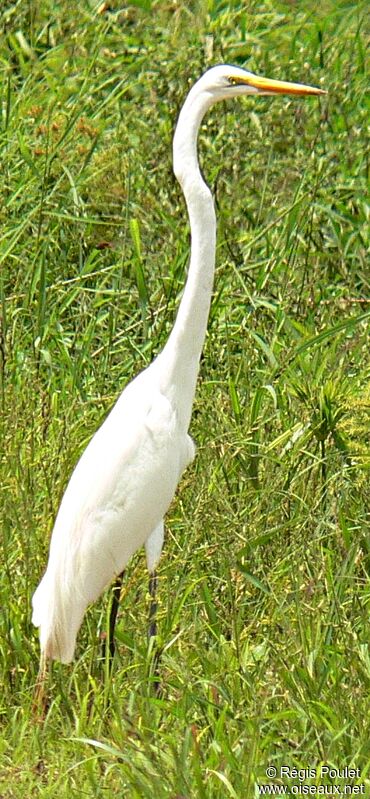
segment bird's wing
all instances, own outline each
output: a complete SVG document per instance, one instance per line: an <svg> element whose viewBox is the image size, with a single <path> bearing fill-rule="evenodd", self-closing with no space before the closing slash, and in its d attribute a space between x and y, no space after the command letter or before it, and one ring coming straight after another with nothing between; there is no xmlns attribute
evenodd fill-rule
<svg viewBox="0 0 370 799"><path fill-rule="evenodd" d="M93 601L116 574L120 573L133 553L144 543L163 518L174 495L179 478L189 459L189 438L177 425L176 412L167 398L161 393L156 382L144 372L124 392L101 427L94 436L78 462L65 492L54 527L50 550L50 562L62 577L64 583L73 581L89 602Z"/></svg>
<svg viewBox="0 0 370 799"><path fill-rule="evenodd" d="M76 635L88 604L98 598L106 586L122 571L132 554L141 547L161 522L173 497L180 475L189 459L191 447L189 437L178 425L176 411L150 374L142 373L123 393L103 424L91 440L76 466L62 500L53 531L47 570L33 598L34 621L40 628L40 639L43 652L68 663L73 656Z"/></svg>

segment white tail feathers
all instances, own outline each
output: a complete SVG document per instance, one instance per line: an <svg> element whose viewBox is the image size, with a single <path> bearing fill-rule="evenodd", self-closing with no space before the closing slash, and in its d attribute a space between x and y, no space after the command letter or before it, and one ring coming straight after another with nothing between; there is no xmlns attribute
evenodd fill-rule
<svg viewBox="0 0 370 799"><path fill-rule="evenodd" d="M50 659L68 663L72 661L74 654L77 633L82 620L86 604L79 602L77 597L72 598L67 590L64 595L60 585L56 586L50 578L48 572L46 572L33 597L33 612L32 621L35 626L39 628L41 655L41 661L45 662Z"/></svg>

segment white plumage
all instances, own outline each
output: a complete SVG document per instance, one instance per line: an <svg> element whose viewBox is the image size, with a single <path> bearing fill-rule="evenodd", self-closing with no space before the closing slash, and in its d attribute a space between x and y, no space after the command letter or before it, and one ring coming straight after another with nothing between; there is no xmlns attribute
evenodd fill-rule
<svg viewBox="0 0 370 799"><path fill-rule="evenodd" d="M205 336L214 277L216 222L212 196L199 171L197 155L197 135L204 113L215 101L246 94L323 94L320 89L261 78L236 67L224 65L209 69L190 91L180 114L174 138L174 171L182 187L188 208L191 231L191 255L187 281L173 330L161 354L127 386L103 424L93 437L76 466L62 500L52 535L47 569L33 597L33 623L40 628L41 664L50 658L67 663L73 658L77 634L86 609L123 569L134 552L145 544L148 569L153 572L161 553L163 542L163 519L168 509L183 471L194 457L195 449L188 432L201 352Z"/></svg>
<svg viewBox="0 0 370 799"><path fill-rule="evenodd" d="M153 531L158 531L148 543L147 558L149 571L154 569L162 547L162 521L172 499L182 473L193 457L194 447L186 431L178 423L176 411L166 395L166 385L160 374L160 358L129 385L87 447L74 470L60 506L51 541L48 568L33 598L33 623L40 628L40 644L46 657L69 662L73 657L76 636L87 605L96 600L113 578L121 572L134 552L145 544ZM157 538L160 544L155 552Z"/></svg>

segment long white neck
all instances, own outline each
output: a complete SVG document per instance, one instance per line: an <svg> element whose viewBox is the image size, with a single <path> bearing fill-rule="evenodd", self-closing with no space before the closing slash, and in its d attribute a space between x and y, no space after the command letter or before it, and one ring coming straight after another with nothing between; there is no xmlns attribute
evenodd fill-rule
<svg viewBox="0 0 370 799"><path fill-rule="evenodd" d="M197 155L197 138L200 124L206 111L213 101L212 96L199 91L196 84L188 95L180 114L174 137L173 146L174 172L182 188L186 202L189 217L191 234L191 253L186 284L173 329L165 346L158 359L162 366L164 377L164 389L174 403L182 423L187 430L189 425L199 366L199 362L205 338L214 278L216 239L216 219L212 194L201 176Z"/></svg>

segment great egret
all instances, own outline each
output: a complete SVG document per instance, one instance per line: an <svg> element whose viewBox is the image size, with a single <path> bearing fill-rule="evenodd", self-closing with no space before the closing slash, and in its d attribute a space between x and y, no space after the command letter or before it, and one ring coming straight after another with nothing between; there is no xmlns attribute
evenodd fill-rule
<svg viewBox="0 0 370 799"><path fill-rule="evenodd" d="M201 353L205 337L214 277L216 234L216 220L213 198L200 173L197 156L197 135L204 113L216 102L244 95L321 95L326 93L318 88L263 78L235 66L221 65L209 69L191 88L180 113L173 141L173 169L185 196L191 229L191 254L187 280L173 329L161 354L125 388L102 425L94 435L77 464L62 499L52 535L47 569L33 597L33 623L40 628L41 674L49 658L69 663L74 655L76 637L86 609L122 571L134 552L144 545L153 595L155 586L155 569L162 550L164 535L164 517L172 500L181 475L196 454L194 444L188 433Z"/></svg>

